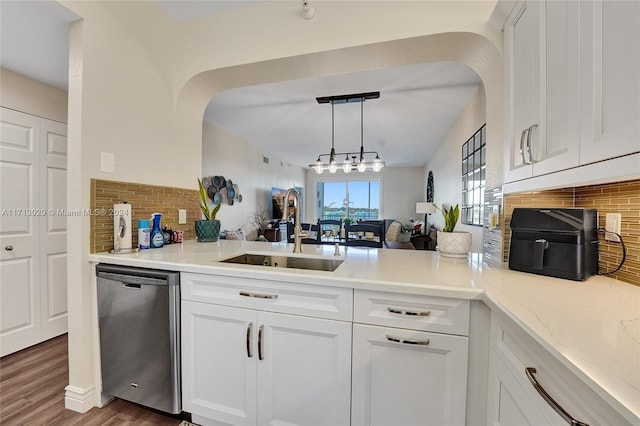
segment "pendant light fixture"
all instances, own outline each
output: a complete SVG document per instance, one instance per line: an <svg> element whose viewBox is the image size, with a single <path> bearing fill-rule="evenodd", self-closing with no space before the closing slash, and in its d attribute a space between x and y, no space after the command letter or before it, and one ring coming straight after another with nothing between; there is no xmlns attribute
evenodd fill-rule
<svg viewBox="0 0 640 426"><path fill-rule="evenodd" d="M339 168L337 163L336 156L346 156L340 168L345 173L350 173L353 169L363 173L367 170L372 170L377 173L385 166L384 162L376 151L365 151L363 140L363 104L366 99L379 99L380 92L370 92L366 93L333 96L316 98L318 103L330 103L332 110L331 122L332 124L332 142L330 154L320 154L315 163L308 165L320 175L325 169L334 174ZM361 132L360 148L360 152L351 152L335 153L334 105L342 103L352 103L354 102L360 102L361 106L361 124L360 128ZM366 156L371 156L375 153L375 157L372 161L367 161ZM322 162L322 157L328 157L328 163Z"/></svg>

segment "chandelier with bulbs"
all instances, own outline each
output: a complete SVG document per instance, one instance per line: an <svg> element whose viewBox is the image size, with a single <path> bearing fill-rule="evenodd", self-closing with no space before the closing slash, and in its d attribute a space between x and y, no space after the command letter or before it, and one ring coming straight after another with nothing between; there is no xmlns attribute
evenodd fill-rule
<svg viewBox="0 0 640 426"><path fill-rule="evenodd" d="M327 103L331 103L331 118L332 128L331 151L327 154L320 154L315 162L308 165L318 174L322 174L324 170L334 173L339 170L349 174L352 171L364 172L370 170L377 172L381 171L385 164L376 151L365 151L363 144L363 104L366 99L377 99L381 96L379 92L369 92L365 93L322 97L315 98L319 104ZM336 153L334 145L334 105L344 103L352 103L355 102L360 102L361 106L361 143L359 152L348 152ZM372 157L376 156L368 161L367 156ZM345 158L340 163L339 158ZM323 162L324 157L328 162Z"/></svg>

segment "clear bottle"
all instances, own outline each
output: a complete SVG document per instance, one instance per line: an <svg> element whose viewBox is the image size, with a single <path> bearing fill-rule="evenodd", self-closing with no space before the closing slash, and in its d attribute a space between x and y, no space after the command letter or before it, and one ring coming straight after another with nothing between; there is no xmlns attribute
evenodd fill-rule
<svg viewBox="0 0 640 426"><path fill-rule="evenodd" d="M162 215L159 213L154 213L152 216L153 223L153 227L151 231L150 238L150 248L159 248L163 247L164 243L164 235L161 228L161 221Z"/></svg>
<svg viewBox="0 0 640 426"><path fill-rule="evenodd" d="M140 250L150 249L150 235L151 231L150 226L150 221L146 219L140 219L138 222L138 245Z"/></svg>

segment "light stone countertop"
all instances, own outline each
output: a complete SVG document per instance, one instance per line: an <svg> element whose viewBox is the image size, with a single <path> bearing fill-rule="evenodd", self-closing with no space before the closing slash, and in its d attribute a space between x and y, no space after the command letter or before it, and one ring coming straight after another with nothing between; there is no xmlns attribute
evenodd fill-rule
<svg viewBox="0 0 640 426"><path fill-rule="evenodd" d="M597 275L581 282L547 277L508 270L507 265L491 266L483 263L481 254L472 254L466 259L447 259L435 252L423 251L357 248L340 246L340 254L344 261L335 271L330 272L219 263L218 261L244 253L279 254L291 255L293 244L222 240L215 243L199 243L191 241L132 254L97 253L89 256L89 261L178 271L254 278L301 283L481 300L491 308L502 310L586 384L634 424L640 424L640 287ZM334 245L303 245L303 257L334 257Z"/></svg>

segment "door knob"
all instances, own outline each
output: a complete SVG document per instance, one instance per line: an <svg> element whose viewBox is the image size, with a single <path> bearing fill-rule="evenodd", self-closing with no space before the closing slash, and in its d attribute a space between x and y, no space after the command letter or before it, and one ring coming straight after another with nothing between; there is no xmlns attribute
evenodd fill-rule
<svg viewBox="0 0 640 426"><path fill-rule="evenodd" d="M13 250L13 246L9 245L7 245L6 247L5 245L5 250L7 251L11 251Z"/></svg>

